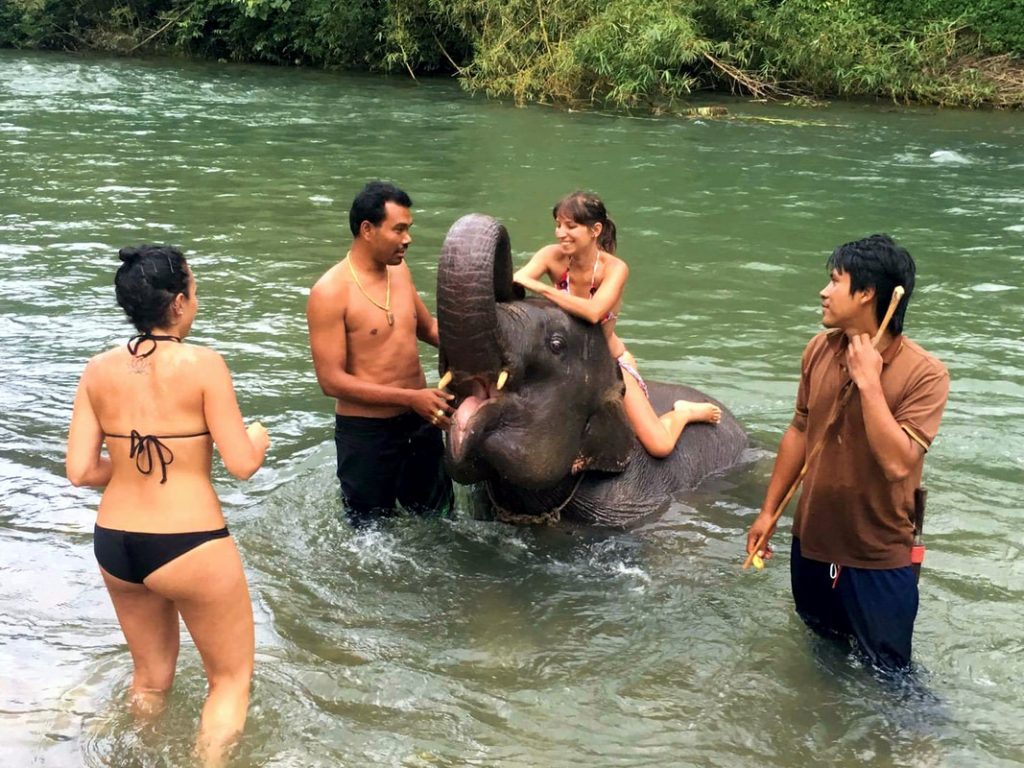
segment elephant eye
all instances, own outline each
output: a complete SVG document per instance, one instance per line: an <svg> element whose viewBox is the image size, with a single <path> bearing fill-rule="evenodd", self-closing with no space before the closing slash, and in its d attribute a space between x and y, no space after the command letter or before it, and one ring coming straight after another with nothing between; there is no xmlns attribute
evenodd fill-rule
<svg viewBox="0 0 1024 768"><path fill-rule="evenodd" d="M548 340L548 345L552 352L556 354L561 354L564 350L566 346L566 339L560 334L555 333Z"/></svg>

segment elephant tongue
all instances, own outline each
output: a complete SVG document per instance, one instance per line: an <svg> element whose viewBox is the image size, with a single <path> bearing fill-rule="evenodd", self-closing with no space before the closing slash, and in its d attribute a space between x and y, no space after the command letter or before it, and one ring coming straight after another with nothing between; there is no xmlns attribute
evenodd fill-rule
<svg viewBox="0 0 1024 768"><path fill-rule="evenodd" d="M465 398L453 415L449 436L450 447L453 457L457 459L461 458L463 443L470 422L485 400L474 395Z"/></svg>

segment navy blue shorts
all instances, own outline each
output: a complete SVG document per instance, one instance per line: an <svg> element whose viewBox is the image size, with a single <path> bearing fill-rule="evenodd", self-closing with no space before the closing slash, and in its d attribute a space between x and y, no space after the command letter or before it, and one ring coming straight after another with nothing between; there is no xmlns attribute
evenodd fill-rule
<svg viewBox="0 0 1024 768"><path fill-rule="evenodd" d="M919 597L916 577L911 566L892 569L868 569L845 566L838 569L838 578L833 578L830 564L804 558L801 554L799 539L792 539L791 584L797 613L809 628L824 636L835 638L854 638L860 649L875 666L889 670L905 669L910 666L913 628L918 609Z"/></svg>
<svg viewBox="0 0 1024 768"><path fill-rule="evenodd" d="M413 411L393 418L373 418L336 415L335 442L337 453L337 474L346 511L351 521L358 524L393 512L398 504L408 511L419 514L449 512L453 504L453 488L443 464L443 442L440 430L426 422Z"/></svg>

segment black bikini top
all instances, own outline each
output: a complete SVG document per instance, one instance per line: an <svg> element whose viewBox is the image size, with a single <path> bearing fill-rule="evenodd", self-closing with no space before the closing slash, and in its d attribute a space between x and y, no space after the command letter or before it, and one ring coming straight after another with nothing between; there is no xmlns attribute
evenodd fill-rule
<svg viewBox="0 0 1024 768"><path fill-rule="evenodd" d="M144 435L133 429L129 435L106 433L106 437L131 439L129 458L135 458L137 468L140 473L147 475L152 473L154 465L154 451L161 470L161 484L166 482L168 465L174 462L173 452L161 441L167 439L183 439L210 435L209 430L198 433L163 435ZM146 358L154 352L159 341L172 341L180 343L182 338L171 335L156 335L145 332L130 338L126 346L131 355L137 358ZM151 347L142 354L138 352L140 345L148 341L152 343Z"/></svg>

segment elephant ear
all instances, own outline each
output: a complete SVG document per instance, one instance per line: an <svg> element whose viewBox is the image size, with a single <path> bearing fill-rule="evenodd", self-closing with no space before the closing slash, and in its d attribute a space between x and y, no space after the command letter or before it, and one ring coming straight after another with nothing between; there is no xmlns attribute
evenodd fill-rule
<svg viewBox="0 0 1024 768"><path fill-rule="evenodd" d="M635 441L634 433L627 419L621 398L609 398L600 409L591 416L585 428L580 452L573 463L572 474L587 470L594 470L613 473L620 473L629 465Z"/></svg>

